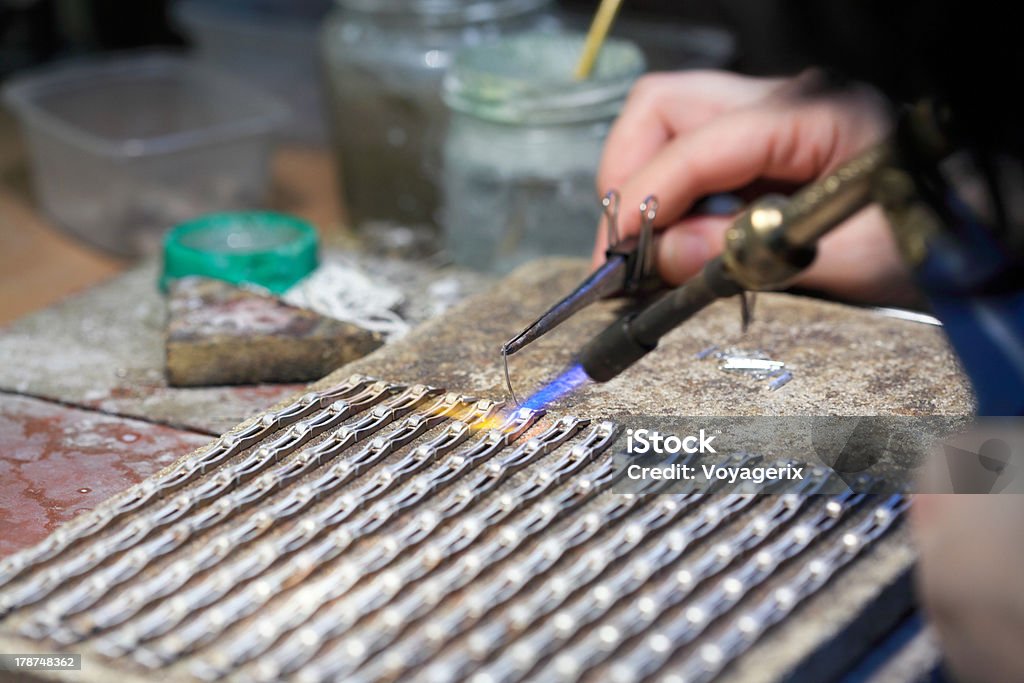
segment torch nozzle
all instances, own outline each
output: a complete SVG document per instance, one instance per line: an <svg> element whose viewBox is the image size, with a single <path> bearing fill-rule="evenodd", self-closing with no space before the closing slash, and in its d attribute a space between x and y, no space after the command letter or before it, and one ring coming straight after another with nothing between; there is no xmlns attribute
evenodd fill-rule
<svg viewBox="0 0 1024 683"><path fill-rule="evenodd" d="M612 324L585 346L578 358L579 363L590 378L598 382L604 382L614 378L648 353L656 348L661 337L717 299L740 293L743 289L729 275L721 257L710 260L699 273L681 286L669 291L641 312L624 316Z"/></svg>

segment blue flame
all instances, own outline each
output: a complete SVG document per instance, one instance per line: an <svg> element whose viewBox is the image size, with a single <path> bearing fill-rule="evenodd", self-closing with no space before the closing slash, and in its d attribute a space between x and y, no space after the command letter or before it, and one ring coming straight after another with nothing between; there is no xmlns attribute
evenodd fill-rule
<svg viewBox="0 0 1024 683"><path fill-rule="evenodd" d="M577 363L569 367L558 376L537 391L522 403L522 407L537 410L545 408L587 382L589 378L582 366Z"/></svg>

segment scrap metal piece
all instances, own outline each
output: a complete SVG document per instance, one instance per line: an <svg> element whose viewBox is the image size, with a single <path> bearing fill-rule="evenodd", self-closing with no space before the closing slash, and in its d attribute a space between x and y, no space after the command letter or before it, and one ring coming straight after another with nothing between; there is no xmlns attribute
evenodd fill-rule
<svg viewBox="0 0 1024 683"><path fill-rule="evenodd" d="M780 388L789 382L793 377L792 372L786 371L775 377L769 384L769 390L774 391Z"/></svg>
<svg viewBox="0 0 1024 683"><path fill-rule="evenodd" d="M765 352L760 350L748 351L730 348L722 350L716 345L712 345L695 354L695 358L699 360L713 358L721 361L719 368L724 371L743 373L759 380L771 380L768 385L767 390L772 391L778 390L793 379L793 373L786 367L786 363L769 358Z"/></svg>
<svg viewBox="0 0 1024 683"><path fill-rule="evenodd" d="M699 352L694 356L698 360L703 360L715 353L720 348L716 345L710 345Z"/></svg>
<svg viewBox="0 0 1024 683"><path fill-rule="evenodd" d="M920 323L933 326L942 327L943 323L937 318L931 315L905 309L888 307L873 307L870 309L886 317Z"/></svg>
<svg viewBox="0 0 1024 683"><path fill-rule="evenodd" d="M734 371L775 371L785 366L785 363L768 359L754 358L729 357L719 366L721 370Z"/></svg>

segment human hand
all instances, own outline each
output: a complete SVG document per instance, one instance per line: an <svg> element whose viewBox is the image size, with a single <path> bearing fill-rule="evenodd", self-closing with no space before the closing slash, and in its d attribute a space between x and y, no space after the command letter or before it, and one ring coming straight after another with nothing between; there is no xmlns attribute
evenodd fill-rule
<svg viewBox="0 0 1024 683"><path fill-rule="evenodd" d="M719 216L685 216L699 198L714 193L742 191L758 184L802 185L819 178L883 138L890 128L886 102L870 88L859 86L838 91L826 89L822 75L811 71L789 80L750 78L724 72L695 71L647 75L636 84L606 143L598 176L599 193L615 188L621 193L620 234L638 234L641 223L637 208L647 195L657 195L660 209L654 227L659 230L658 271L669 284L680 284L696 273L705 262L721 252L730 218ZM876 206L861 212L821 240L817 260L795 283L853 300L905 304L914 298L908 275L882 213ZM604 224L599 228L594 251L595 266L605 261L606 239Z"/></svg>
<svg viewBox="0 0 1024 683"><path fill-rule="evenodd" d="M1017 494L963 495L917 495L911 511L915 541L920 558L917 569L917 586L925 611L941 640L946 661L957 681L972 682L1024 681L1024 658L1020 646L1024 633L1024 508Z"/></svg>

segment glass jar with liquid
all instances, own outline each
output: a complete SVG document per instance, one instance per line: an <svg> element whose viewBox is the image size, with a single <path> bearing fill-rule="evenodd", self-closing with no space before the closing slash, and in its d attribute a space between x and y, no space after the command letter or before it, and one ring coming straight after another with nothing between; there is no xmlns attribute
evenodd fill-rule
<svg viewBox="0 0 1024 683"><path fill-rule="evenodd" d="M484 45L511 34L553 28L557 23L551 12L551 0L338 0L322 31L321 47L327 73L331 126L350 223L372 239L390 236L436 246L439 230L436 215L439 203L440 149L448 114L440 95L442 77L456 51L466 46Z"/></svg>
<svg viewBox="0 0 1024 683"><path fill-rule="evenodd" d="M641 49L629 41L613 39L605 43L590 79L575 81L574 68L582 52L584 36L573 34L529 34L504 40L492 47L464 49L456 58L444 83L445 102L453 112L444 148L444 186L443 215L446 249L456 262L482 270L503 273L532 258L553 255L589 255L601 209L594 181L604 141L634 81L646 68Z"/></svg>

